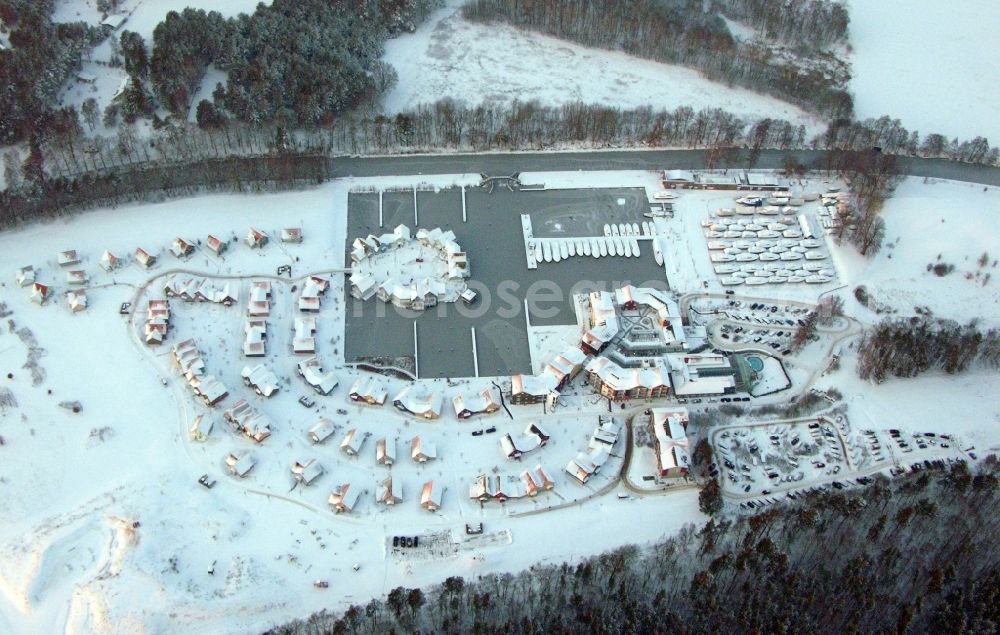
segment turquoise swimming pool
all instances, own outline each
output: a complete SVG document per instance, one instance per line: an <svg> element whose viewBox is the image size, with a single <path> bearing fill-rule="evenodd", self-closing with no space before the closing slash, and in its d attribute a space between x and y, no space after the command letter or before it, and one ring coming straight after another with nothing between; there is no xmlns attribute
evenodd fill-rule
<svg viewBox="0 0 1000 635"><path fill-rule="evenodd" d="M746 360L751 369L756 372L761 372L764 368L764 361L760 357L754 356L748 356Z"/></svg>

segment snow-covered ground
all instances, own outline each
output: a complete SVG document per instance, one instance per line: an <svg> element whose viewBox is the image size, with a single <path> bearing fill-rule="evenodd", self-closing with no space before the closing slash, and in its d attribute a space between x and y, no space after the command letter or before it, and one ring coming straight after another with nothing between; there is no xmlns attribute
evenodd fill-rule
<svg viewBox="0 0 1000 635"><path fill-rule="evenodd" d="M853 286L865 285L875 300L896 310L902 315L913 315L915 307L929 308L935 316L965 322L976 319L989 326L1000 326L1000 271L996 262L1000 257L1000 235L996 230L994 221L1000 214L1000 188L958 182L910 177L904 180L881 213L886 225L884 246L872 260L864 259L849 247L835 248L833 252L844 281ZM940 263L954 265L954 271L944 276L938 276L927 268ZM857 317L865 321L879 319L872 312L858 308ZM985 253L987 264L980 267L979 260ZM849 305L858 306L849 293Z"/></svg>
<svg viewBox="0 0 1000 635"><path fill-rule="evenodd" d="M813 134L824 127L817 119L778 99L707 80L696 71L684 67L653 62L621 53L595 49L505 25L484 25L465 21L459 13L460 0L450 0L447 7L433 14L414 34L403 35L387 42L385 60L396 68L400 81L385 98L386 110L395 112L448 97L474 104L480 103L536 100L548 106L580 101L629 108L645 106L669 109L687 105L696 109L717 107L748 117L779 117L804 126Z"/></svg>
<svg viewBox="0 0 1000 635"><path fill-rule="evenodd" d="M309 410L293 402L309 390L293 370L298 359L287 348L299 277L343 267L349 190L412 185L416 179L436 187L474 183L477 175L339 180L301 192L260 195L217 195L101 210L0 234L0 271L5 271L6 328L0 330L0 479L0 630L7 632L246 632L324 609L343 609L400 586L426 586L453 574L470 577L581 557L623 544L652 542L690 522L701 522L695 489L676 488L662 495L628 499L596 494L611 482L625 445L620 438L608 468L585 486L573 483L561 467L585 445L599 414L608 414L607 402L576 381L548 417L539 404L459 423L449 409L440 421L422 423L391 408L358 407L345 397L358 371L343 367L343 286L336 273L318 316L317 352L336 374L341 384ZM961 184L906 181L886 208L887 240L900 242L869 263L848 255L847 247L832 247L845 283L880 284L878 297L904 311L917 300L943 317L982 316L993 324L997 314L994 288L962 277L983 251L1000 251L982 219L996 215L1000 191ZM996 374L934 375L875 386L856 380L847 329L839 371L819 377L816 387L841 389L853 428L955 432L984 454L1000 442L1000 409L992 397L1000 388ZM240 303L233 307L173 302L173 327L166 345L153 350L136 342L118 305L142 297L138 287L179 267L214 276L272 276L282 264L292 264L294 280L274 285L268 356L263 361L280 376L280 393L269 400L254 395L240 382L242 325L249 280L239 280ZM245 397L274 421L274 435L258 447L230 430L215 411L196 402L168 363L170 345L188 337L196 339L207 366L231 391L223 407ZM700 291L710 269L700 221L723 192L681 192L671 245L685 274L670 281L679 292ZM514 475L541 462L556 482L556 490L533 499L480 505L468 498L468 488L477 473ZM533 173L525 179L552 187L629 185L660 189L653 172ZM276 241L259 251L235 241L222 259L201 247L185 262L165 253L172 239L242 238L250 225L270 232ZM390 471L374 462L374 441L385 433L397 437L397 465L390 472L403 483L403 503L392 509L379 508L373 500L375 487ZM89 277L87 310L73 315L65 306L66 274L55 262L56 252L77 248ZM531 421L540 421L553 440L518 463L501 456L499 436L520 434ZM127 257L138 245L160 254L161 262L149 273L131 263L109 275L96 265L104 248ZM796 387L807 385L833 343L826 335L794 358L790 374ZM40 308L13 281L13 270L29 263L56 293ZM390 549L392 536L443 534L445 556ZM353 514L333 515L325 502L332 488L347 481L366 490ZM548 355L570 339L576 327L533 331L533 359ZM313 486L292 488L291 463L315 457L327 471ZM222 464L228 452L250 449L259 463L245 480L230 477ZM419 487L429 478L445 486L443 511L431 515L417 506ZM358 457L349 459L337 447L346 429L355 426L372 434ZM409 460L409 440L417 434L438 446L439 459L421 466ZM485 378L424 381L447 396L491 385ZM309 445L305 433L320 415L333 419L341 429L323 445ZM215 428L205 443L190 440L187 428L198 412L214 419ZM943 279L924 272L932 248L957 269ZM277 244L277 231L284 226L302 226L302 245ZM637 478L652 472L651 453L643 449L632 466ZM866 323L876 318L848 300L847 313ZM464 524L484 522L484 538L467 538ZM588 528L569 542L557 528L571 524ZM195 483L202 473L219 481L210 491ZM405 383L387 379L390 399ZM637 406L614 414L621 420L647 406ZM786 290L777 285L760 291L778 297ZM329 580L330 590L313 589L316 579ZM58 404L79 400L79 414ZM497 434L470 435L492 425ZM924 247L928 234L941 246ZM816 300L813 289L800 300Z"/></svg>
<svg viewBox="0 0 1000 635"><path fill-rule="evenodd" d="M518 463L503 458L498 442L502 433L518 434L541 415L541 407L514 407L514 422L503 412L460 424L451 413L436 423L418 423L392 409L359 408L345 398L355 372L334 364L341 386L308 411L293 402L308 389L291 371L295 357L284 352L295 293L287 284L275 286L268 364L281 375L281 391L270 401L251 395L237 377L245 361L238 353L248 281L239 282L241 303L233 307L174 303L174 324L166 346L151 350L135 341L118 306L137 298L138 286L177 267L213 275L273 274L278 265L292 264L294 277L343 266L348 189L412 184L405 178L342 180L302 192L258 196L220 195L96 211L0 235L9 325L0 332L0 369L12 376L0 385L0 475L5 489L0 508L0 624L5 632L247 632L326 608L341 608L381 595L397 585L425 586L451 575L472 576L576 558L627 543L648 543L701 518L694 489L642 501L590 496L610 482L620 458L611 458L607 473L582 486L570 481L561 466L585 446L597 414L608 414L605 402L572 399L544 423L553 440ZM232 392L227 402L246 397L275 421L275 434L259 448L227 429L219 414L198 404L167 364L169 345L189 336L198 341L210 373L218 375ZM383 511L372 500L375 486L389 470L374 463L374 435L356 460L338 451L339 434L322 446L309 446L304 433L321 414L375 433L395 430L399 465L391 471L403 483L404 503ZM531 499L481 507L466 497L471 480L482 471L515 475L541 461L556 482L556 491ZM179 262L165 250L176 235L203 242L209 232L225 240L242 237L251 224L275 235L281 226L301 225L305 242L253 250L238 242L220 259L200 246L193 257ZM66 306L64 271L54 262L57 251L77 248L89 278L87 311L73 315ZM386 543L395 535L427 535L435 531L451 536L452 556L431 560L417 551L408 556L390 553ZM319 314L318 351L323 360L338 359L338 334L344 331L336 281ZM110 274L96 265L104 248L126 258L139 245L160 255L162 261L148 273L132 262ZM55 293L43 307L30 303L27 290L14 286L12 271L30 263ZM367 489L353 515L336 517L325 505L331 488L347 481ZM291 490L291 462L316 456L327 472L315 485ZM260 463L245 481L226 475L221 461L228 452L252 448ZM446 486L443 512L431 515L417 506L420 485L429 477ZM418 432L437 444L440 458L422 467L409 461L407 441ZM205 412L216 424L207 442L191 442L187 429L194 414ZM584 522L589 531L570 542L551 527ZM475 181L472 175L419 179L440 186ZM464 523L485 522L486 538L468 540ZM209 491L195 483L203 472L220 481ZM472 438L469 432L495 425L499 433ZM79 400L83 410L75 414L58 403ZM328 592L312 588L316 578L330 581ZM448 386L435 382L449 396L466 385ZM39 370L34 382L25 360ZM404 383L390 380L390 395ZM668 521L645 523L651 514Z"/></svg>
<svg viewBox="0 0 1000 635"><path fill-rule="evenodd" d="M1000 22L1000 4L992 0L965 0L951 4L933 0L851 0L850 5L850 41L854 51L852 88L858 118L889 116L900 119L903 125L924 134L935 132L949 137L970 138L981 134L996 144L1000 139L1000 61L997 55L997 26Z"/></svg>

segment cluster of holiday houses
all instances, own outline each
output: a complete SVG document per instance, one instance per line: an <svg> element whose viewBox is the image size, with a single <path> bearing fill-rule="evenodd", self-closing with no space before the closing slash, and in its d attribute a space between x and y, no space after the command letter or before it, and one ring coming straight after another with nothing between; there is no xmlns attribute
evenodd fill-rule
<svg viewBox="0 0 1000 635"><path fill-rule="evenodd" d="M400 411L423 419L432 420L440 418L443 413L445 399L442 395L418 384L409 384L397 392L391 403ZM493 391L487 388L471 393L460 393L453 396L452 405L456 418L467 419L473 416L491 414L499 410L500 405ZM357 379L350 389L349 398L357 403L375 406L383 406L388 399L388 390L384 381L377 376L364 376Z"/></svg>
<svg viewBox="0 0 1000 635"><path fill-rule="evenodd" d="M351 272L350 276L352 296L360 300L367 300L373 297L402 308L422 310L442 302L453 301L468 289L463 281L470 276L468 257L455 240L453 231L436 228L430 230L418 229L414 238L408 226L399 225L391 233L354 239L351 249ZM403 279L379 274L378 265L381 256L394 252L415 242L425 249L419 252L441 262L441 272L433 276ZM462 283L452 293L455 283Z"/></svg>
<svg viewBox="0 0 1000 635"><path fill-rule="evenodd" d="M518 475L481 474L476 477L469 489L469 497L482 503L493 501L502 503L508 500L536 496L539 492L551 491L556 486L554 482L540 464L529 470L524 470Z"/></svg>
<svg viewBox="0 0 1000 635"><path fill-rule="evenodd" d="M205 373L205 364L194 340L189 339L175 345L172 351L173 360L180 373L185 379L196 396L200 398L207 405L211 407L223 400L228 394L227 388L213 375Z"/></svg>
<svg viewBox="0 0 1000 635"><path fill-rule="evenodd" d="M223 417L231 426L235 430L257 443L261 443L271 435L272 423L268 417L249 404L245 399L241 399L223 412Z"/></svg>
<svg viewBox="0 0 1000 635"><path fill-rule="evenodd" d="M167 337L169 329L170 313L169 302L165 299L152 299L147 301L147 311L146 320L144 324L144 340L147 345L158 345L163 343Z"/></svg>
<svg viewBox="0 0 1000 635"><path fill-rule="evenodd" d="M565 470L580 483L584 484L605 465L611 456L611 452L620 435L622 424L611 417L602 416L589 440L587 449L579 453L567 463Z"/></svg>
<svg viewBox="0 0 1000 635"><path fill-rule="evenodd" d="M247 357L263 357L266 353L267 331L267 319L270 315L271 285L270 281L253 281L250 287L244 329L243 355Z"/></svg>
<svg viewBox="0 0 1000 635"><path fill-rule="evenodd" d="M168 277L164 282L163 289L165 295L169 298L178 298L190 302L207 302L221 304L228 307L239 301L239 288L237 283L226 281L222 283L202 277L176 274Z"/></svg>

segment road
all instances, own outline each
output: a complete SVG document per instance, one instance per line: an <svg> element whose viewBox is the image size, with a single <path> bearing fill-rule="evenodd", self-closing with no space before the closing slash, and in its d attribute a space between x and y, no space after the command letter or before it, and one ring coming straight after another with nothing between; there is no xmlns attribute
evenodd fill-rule
<svg viewBox="0 0 1000 635"><path fill-rule="evenodd" d="M552 152L465 154L369 156L365 157L334 157L329 160L329 173L331 177L432 174L486 173L492 175L508 175L516 172L592 170L660 170L668 168L703 169L707 168L705 150L629 150L582 152ZM940 159L926 159L914 157L899 157L902 172L911 176L941 178L1000 186L1000 168L962 163ZM762 152L755 166L760 169L780 169L784 167L785 157L790 155L804 165L822 168L825 155L822 151L788 151L766 150Z"/></svg>

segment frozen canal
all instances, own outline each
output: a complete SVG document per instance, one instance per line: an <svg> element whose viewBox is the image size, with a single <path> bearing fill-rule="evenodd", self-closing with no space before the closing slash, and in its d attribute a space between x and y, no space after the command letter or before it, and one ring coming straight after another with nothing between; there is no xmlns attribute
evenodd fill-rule
<svg viewBox="0 0 1000 635"><path fill-rule="evenodd" d="M611 289L624 283L662 287L666 283L662 268L655 263L650 246L644 242L641 258L609 257L575 257L556 263L541 263L535 271L526 268L520 214L530 213L536 236L565 237L603 235L603 223L644 221L642 214L649 208L643 189L591 189L515 192L499 187L491 194L475 187L466 191L468 222L462 223L461 191L418 192L419 227L450 229L468 254L471 272L470 287L480 292L480 298L473 307L443 304L419 314L408 313L374 299L364 303L347 297L347 361L370 356L405 356L413 354L413 321L417 321L420 377L457 377L474 375L471 328L476 330L480 376L496 376L531 371L523 302L529 296L537 300L529 304L532 325L574 324L575 309L571 306L572 291L593 288ZM359 236L384 233L400 223L413 227L413 191L387 192L383 195L383 228L378 227L379 208L378 194L352 194L349 199L348 242Z"/></svg>

